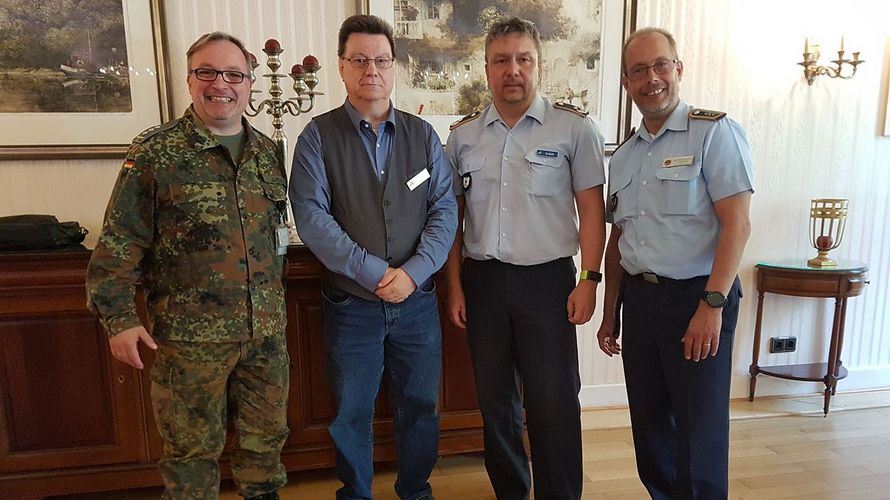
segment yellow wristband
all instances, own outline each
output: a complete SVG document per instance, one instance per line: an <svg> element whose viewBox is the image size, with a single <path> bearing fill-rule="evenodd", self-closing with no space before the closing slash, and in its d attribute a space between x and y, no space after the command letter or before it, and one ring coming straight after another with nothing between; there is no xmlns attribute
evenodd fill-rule
<svg viewBox="0 0 890 500"><path fill-rule="evenodd" d="M583 270L580 273L580 280L588 280L596 282L601 282L603 277L601 273L595 271Z"/></svg>

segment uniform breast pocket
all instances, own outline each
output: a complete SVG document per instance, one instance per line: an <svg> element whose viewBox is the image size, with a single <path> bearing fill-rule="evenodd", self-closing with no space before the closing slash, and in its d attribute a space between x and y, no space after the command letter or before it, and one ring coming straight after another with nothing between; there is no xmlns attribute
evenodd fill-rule
<svg viewBox="0 0 890 500"><path fill-rule="evenodd" d="M457 170L457 175L453 182L461 187L465 195L469 196L473 187L483 184L483 168L485 164L485 156L469 156L466 161L461 162Z"/></svg>
<svg viewBox="0 0 890 500"><path fill-rule="evenodd" d="M655 175L661 181L662 195L662 212L668 215L684 215L691 214L695 204L697 185L702 182L701 175L701 164L669 168L659 168Z"/></svg>
<svg viewBox="0 0 890 500"><path fill-rule="evenodd" d="M531 195L544 197L557 195L564 192L571 192L571 185L567 158L556 150L534 148L525 156L529 166L529 191Z"/></svg>
<svg viewBox="0 0 890 500"><path fill-rule="evenodd" d="M611 222L617 222L628 217L635 212L637 203L635 198L629 189L633 176L629 175L624 177L617 177L610 179L608 189L609 192L606 209L611 215Z"/></svg>
<svg viewBox="0 0 890 500"><path fill-rule="evenodd" d="M169 185L170 201L176 212L177 217L183 223L216 225L226 222L226 212L225 205L227 197L227 184L222 182L196 182L192 183Z"/></svg>
<svg viewBox="0 0 890 500"><path fill-rule="evenodd" d="M287 188L286 183L283 178L267 176L261 176L262 182L261 181L264 197L275 205L287 202L286 201L286 196Z"/></svg>

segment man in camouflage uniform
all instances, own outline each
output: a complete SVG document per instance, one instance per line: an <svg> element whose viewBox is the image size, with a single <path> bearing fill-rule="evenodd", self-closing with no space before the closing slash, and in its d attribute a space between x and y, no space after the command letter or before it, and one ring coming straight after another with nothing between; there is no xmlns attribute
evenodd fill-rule
<svg viewBox="0 0 890 500"><path fill-rule="evenodd" d="M249 55L239 40L217 31L200 37L188 51L188 83L193 104L181 118L147 131L134 140L110 198L101 235L92 256L87 273L88 305L108 332L112 356L140 370L143 366L137 347L139 340L156 351L151 374L151 396L158 427L166 445L159 466L166 489L163 498L192 499L217 498L219 486L218 458L225 445L227 406L232 407L237 439L231 456L233 475L240 494L246 498L276 499L287 478L279 456L288 432L286 420L289 362L285 342L285 311L282 280L283 258L279 255L287 244L278 237L286 208L285 181L274 143L251 127L242 117L250 95ZM141 324L135 304L135 282L141 278L148 315L147 329Z"/></svg>

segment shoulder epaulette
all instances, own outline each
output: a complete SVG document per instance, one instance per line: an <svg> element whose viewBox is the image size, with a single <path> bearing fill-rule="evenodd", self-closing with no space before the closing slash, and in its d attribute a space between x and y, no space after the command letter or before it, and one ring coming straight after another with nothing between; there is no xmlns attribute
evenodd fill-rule
<svg viewBox="0 0 890 500"><path fill-rule="evenodd" d="M712 121L716 121L721 119L726 116L725 112L696 108L689 112L688 116L692 119L699 119Z"/></svg>
<svg viewBox="0 0 890 500"><path fill-rule="evenodd" d="M553 108L557 109L570 112L582 117L588 116L588 113L581 108L570 103L562 102L556 101L558 102L553 102Z"/></svg>
<svg viewBox="0 0 890 500"><path fill-rule="evenodd" d="M632 127L629 133L624 139L615 149L612 153L613 155L626 143L635 135L636 135L636 131L635 127Z"/></svg>
<svg viewBox="0 0 890 500"><path fill-rule="evenodd" d="M452 131L458 127L464 124L474 120L481 116L481 111L477 111L465 116L456 122L450 125L449 130Z"/></svg>
<svg viewBox="0 0 890 500"><path fill-rule="evenodd" d="M144 142L153 136L163 131L168 130L172 128L178 123L179 119L175 119L167 122L147 129L142 132L134 138L133 143L136 144L140 144Z"/></svg>

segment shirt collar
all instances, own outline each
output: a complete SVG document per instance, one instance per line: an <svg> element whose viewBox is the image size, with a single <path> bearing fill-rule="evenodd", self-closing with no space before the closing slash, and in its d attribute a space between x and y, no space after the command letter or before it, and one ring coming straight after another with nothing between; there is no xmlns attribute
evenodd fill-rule
<svg viewBox="0 0 890 500"><path fill-rule="evenodd" d="M675 108L669 116L660 130L652 137L646 128L643 120L641 120L636 136L650 142L655 140L667 130L678 131L686 131L688 128L688 114L691 107L684 101L680 100Z"/></svg>
<svg viewBox="0 0 890 500"><path fill-rule="evenodd" d="M347 113L357 132L361 133L362 123L369 123L353 105L349 101L346 97L344 104ZM389 113L384 123L388 124L393 127L395 126L395 110L391 100L389 101Z"/></svg>
<svg viewBox="0 0 890 500"><path fill-rule="evenodd" d="M543 123L547 108L547 104L543 97L538 94L537 93L534 99L522 117L517 122L517 124L522 123L527 116L534 119L540 123ZM482 117L483 123L486 127L494 122L502 119L494 104L490 104Z"/></svg>

